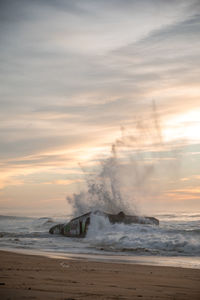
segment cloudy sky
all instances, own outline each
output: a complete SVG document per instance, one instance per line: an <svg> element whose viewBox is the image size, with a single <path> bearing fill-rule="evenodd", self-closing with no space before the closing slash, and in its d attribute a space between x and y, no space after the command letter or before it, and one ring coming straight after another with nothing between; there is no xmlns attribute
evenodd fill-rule
<svg viewBox="0 0 200 300"><path fill-rule="evenodd" d="M200 210L200 40L200 0L183 0L73 0L0 0L0 175L0 209L2 213L37 214L66 214L71 210L65 198L84 189L84 176L82 168L87 171L98 166L98 161L109 156L111 144L115 142L121 152L120 144L115 141L132 136L136 142L129 147L129 157L142 157L142 167L138 163L137 168L144 168L144 164L156 165L159 172L152 174L148 182L149 191L155 190L150 195L139 193L138 199L144 212L151 208L161 210ZM160 142L155 144L155 135L160 136Z"/></svg>

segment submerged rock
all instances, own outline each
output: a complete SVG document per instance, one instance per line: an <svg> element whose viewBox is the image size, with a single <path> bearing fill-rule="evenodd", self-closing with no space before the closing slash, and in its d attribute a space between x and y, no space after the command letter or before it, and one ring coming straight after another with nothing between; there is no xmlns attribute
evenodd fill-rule
<svg viewBox="0 0 200 300"><path fill-rule="evenodd" d="M61 234L68 237L85 237L87 232L90 221L91 214L95 214L104 216L108 218L111 224L119 223L130 224L134 223L139 224L144 224L159 225L159 220L153 217L144 217L133 215L125 215L122 211L118 214L109 214L104 212L98 211L94 212L89 212L73 219L70 222L56 225L50 228L49 233L54 234Z"/></svg>

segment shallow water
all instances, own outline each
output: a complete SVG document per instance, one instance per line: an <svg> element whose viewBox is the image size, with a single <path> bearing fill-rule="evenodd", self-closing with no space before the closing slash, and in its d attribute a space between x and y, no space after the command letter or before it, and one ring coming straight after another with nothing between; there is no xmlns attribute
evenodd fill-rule
<svg viewBox="0 0 200 300"><path fill-rule="evenodd" d="M95 215L92 216L90 226L86 238L69 238L58 235L52 235L48 233L50 227L60 222L66 222L66 218L56 217L32 218L12 216L0 216L0 249L8 249L22 251L38 251L44 254L60 255L85 256L98 258L103 255L104 259L115 260L118 258L121 261L144 262L152 264L159 262L175 264L185 264L200 268L200 214L162 214L154 216L160 220L160 226L150 225L134 224L130 225L118 224L110 224L106 217Z"/></svg>

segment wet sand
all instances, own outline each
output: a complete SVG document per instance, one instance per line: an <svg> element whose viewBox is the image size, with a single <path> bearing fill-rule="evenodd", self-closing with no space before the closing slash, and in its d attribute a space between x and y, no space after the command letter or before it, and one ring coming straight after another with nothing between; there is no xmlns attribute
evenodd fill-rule
<svg viewBox="0 0 200 300"><path fill-rule="evenodd" d="M64 300L80 299L175 299L173 300L183 299L200 300L200 270L198 269L155 266L147 266L143 265L89 261L85 260L61 259L30 255L18 254L4 251L0 251L1 258L0 261L0 299L66 299Z"/></svg>

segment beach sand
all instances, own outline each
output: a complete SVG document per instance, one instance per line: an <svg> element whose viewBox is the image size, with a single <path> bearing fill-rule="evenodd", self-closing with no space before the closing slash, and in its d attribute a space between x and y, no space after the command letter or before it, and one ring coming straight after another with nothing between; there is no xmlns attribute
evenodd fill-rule
<svg viewBox="0 0 200 300"><path fill-rule="evenodd" d="M0 261L0 299L69 299L148 299L192 299L190 300L200 299L200 270L187 268L166 267L104 262L96 262L84 260L61 259L30 255L18 254L4 251L0 251L1 258Z"/></svg>

